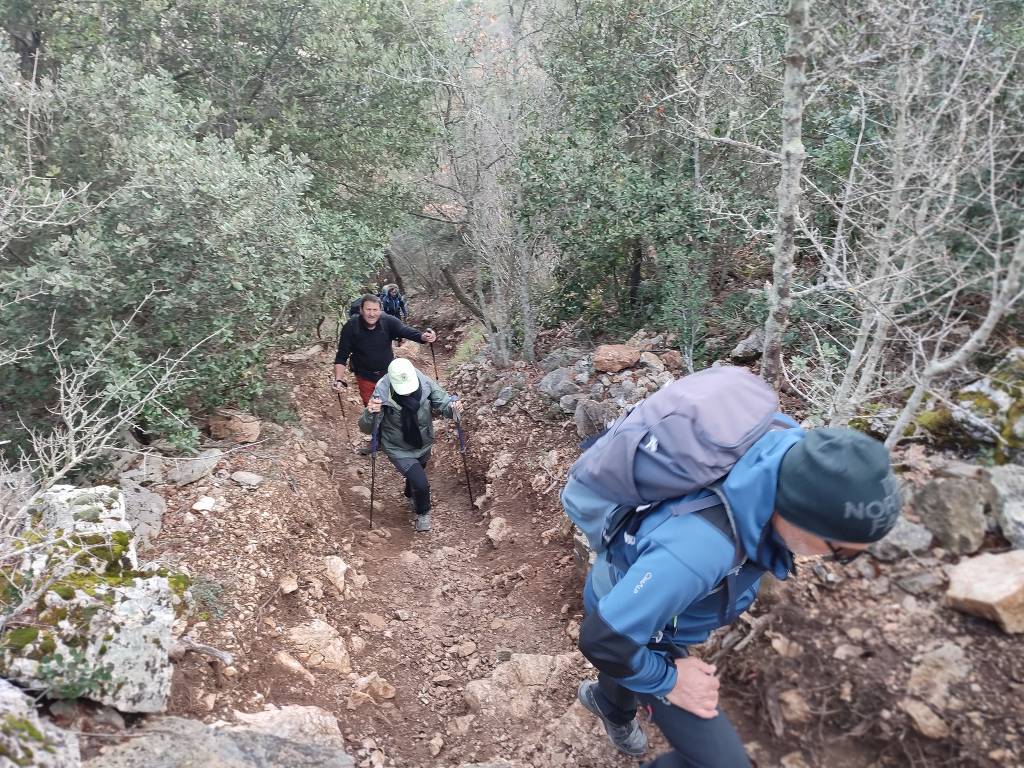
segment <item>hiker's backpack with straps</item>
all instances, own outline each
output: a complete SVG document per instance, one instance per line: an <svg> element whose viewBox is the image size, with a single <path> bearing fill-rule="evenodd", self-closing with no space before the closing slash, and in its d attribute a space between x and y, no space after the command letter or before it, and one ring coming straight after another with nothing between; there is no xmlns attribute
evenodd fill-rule
<svg viewBox="0 0 1024 768"><path fill-rule="evenodd" d="M775 425L779 405L776 394L768 384L745 368L721 365L676 380L649 397L614 422L602 436L582 454L571 469L561 498L566 513L584 534L593 550L600 554L624 527L629 536L639 524L635 510L709 488L726 476L746 451Z"/></svg>

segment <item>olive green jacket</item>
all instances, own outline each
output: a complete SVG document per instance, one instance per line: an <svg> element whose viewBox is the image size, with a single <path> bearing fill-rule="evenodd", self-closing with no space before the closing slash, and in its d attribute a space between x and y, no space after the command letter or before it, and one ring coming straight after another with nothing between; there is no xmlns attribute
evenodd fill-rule
<svg viewBox="0 0 1024 768"><path fill-rule="evenodd" d="M401 408L393 397L389 377L386 375L379 380L374 390L373 397L379 397L383 403L380 414L373 414L365 408L359 420L359 429L366 434L372 434L376 420L380 419L380 446L390 456L397 458L418 458L430 450L434 439L433 416L438 415L450 418L453 414L451 396L438 384L417 369L417 374L422 392L418 414L418 423L423 439L423 448L417 448L407 443L403 438L401 426Z"/></svg>

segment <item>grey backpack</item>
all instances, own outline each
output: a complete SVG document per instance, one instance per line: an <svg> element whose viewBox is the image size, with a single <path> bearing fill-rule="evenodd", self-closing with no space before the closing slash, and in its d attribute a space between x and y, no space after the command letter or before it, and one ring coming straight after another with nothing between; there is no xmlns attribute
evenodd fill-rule
<svg viewBox="0 0 1024 768"><path fill-rule="evenodd" d="M609 517L618 517L616 511L657 503L707 488L726 476L746 451L772 428L779 406L777 396L768 384L745 368L721 365L676 380L649 397L614 422L605 433L584 452L570 470L562 498L564 509L594 545L601 541Z"/></svg>

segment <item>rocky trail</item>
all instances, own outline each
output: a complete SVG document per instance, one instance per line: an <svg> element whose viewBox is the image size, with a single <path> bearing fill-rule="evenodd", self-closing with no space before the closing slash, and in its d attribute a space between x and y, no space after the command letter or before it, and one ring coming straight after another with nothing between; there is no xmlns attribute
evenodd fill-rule
<svg viewBox="0 0 1024 768"><path fill-rule="evenodd" d="M564 416L575 403L544 387L572 376L523 366L500 372L482 361L456 366L448 359L462 333L452 328L438 360L443 385L465 398L469 467L477 504L472 508L452 423L439 419L431 468L434 530L415 535L399 476L382 454L377 457L373 528L368 519L371 459L355 452L364 439L354 425L362 406L351 389L344 395L350 435L325 376L333 350L323 347L273 363L270 376L288 391L298 422L285 426L265 424L260 442L251 445L223 444L203 477L157 486L168 502L160 533L141 555L189 573L193 610L174 627L175 634L231 655L228 659L195 650L177 654L168 714L221 725L219 732L261 751L251 765L346 765L316 756L316 747L344 748L358 766L491 766L495 768L637 766L610 747L598 722L574 701L577 682L595 673L574 648L581 616L580 581L572 537L557 505L557 491L578 449L577 422ZM724 682L723 706L736 723L758 767L1022 765L1024 652L993 623L954 612L942 600L963 531L947 531L948 548L932 547L933 535L909 520L894 542L848 568L814 562L801 564L799 579L768 584L751 614L697 650L718 665ZM128 715L126 723L102 724L66 707L54 718L65 727L80 728L89 768L154 764L176 739L213 738L190 722ZM902 460L927 488L961 492L969 478L943 473L913 451ZM1005 547L979 514L970 545L1001 553ZM261 742L254 732L291 739L313 753L284 753ZM151 736L133 741L131 757L104 748L120 739L122 726ZM408 343L396 351L433 374L428 348ZM663 745L649 725L653 756ZM626 373L610 384L626 388Z"/></svg>
<svg viewBox="0 0 1024 768"><path fill-rule="evenodd" d="M552 520L536 514L522 496L487 504L488 514L472 509L452 423L438 420L436 449L430 463L434 530L415 535L399 475L381 453L377 459L373 529L368 523L371 459L354 451L364 440L353 423L362 406L351 389L344 395L352 440L347 439L338 401L321 374L330 364L326 353L299 366L282 366L277 374L291 386L300 424L280 429L269 441L229 454L208 481L180 488L170 499L161 534L150 554L189 570L201 605L188 636L234 654L231 667L192 653L177 664L170 714L232 721L238 713L291 705L315 706L338 717L347 746L361 764L409 766L459 764L519 753L531 731L544 752L540 730L567 715L585 666L568 631L579 619L579 582L565 541L551 541ZM549 755L542 760L581 765L627 765L606 751L603 733L578 705L569 712L570 733L557 745L564 759ZM470 479L478 492L503 476L486 478L487 462L475 439L468 421ZM432 374L429 353L409 343L398 351ZM240 470L264 478L254 487L243 487L229 477ZM497 683L488 677L500 667ZM199 500L213 499L210 510Z"/></svg>

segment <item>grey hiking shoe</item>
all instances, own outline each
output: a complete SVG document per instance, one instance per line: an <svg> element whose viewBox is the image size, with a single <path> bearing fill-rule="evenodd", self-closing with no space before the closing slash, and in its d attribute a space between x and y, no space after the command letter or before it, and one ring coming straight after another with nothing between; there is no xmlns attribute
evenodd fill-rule
<svg viewBox="0 0 1024 768"><path fill-rule="evenodd" d="M371 444L367 443L359 447L356 451L359 455L371 455L371 450L370 445Z"/></svg>
<svg viewBox="0 0 1024 768"><path fill-rule="evenodd" d="M427 532L431 530L431 520L430 513L426 513L417 515L415 523L415 532Z"/></svg>
<svg viewBox="0 0 1024 768"><path fill-rule="evenodd" d="M600 719L612 744L625 754L637 757L641 756L647 751L647 738L638 722L634 719L625 725L618 725L609 721L601 711L595 698L598 683L594 680L584 680L578 688L578 699L585 708Z"/></svg>

